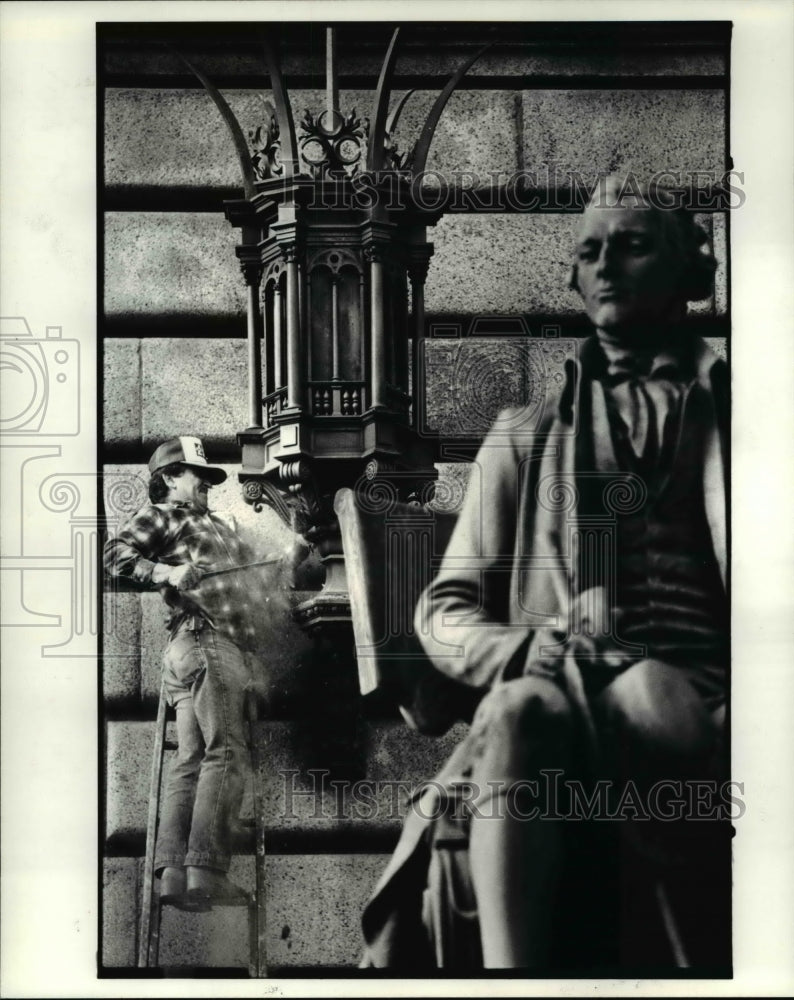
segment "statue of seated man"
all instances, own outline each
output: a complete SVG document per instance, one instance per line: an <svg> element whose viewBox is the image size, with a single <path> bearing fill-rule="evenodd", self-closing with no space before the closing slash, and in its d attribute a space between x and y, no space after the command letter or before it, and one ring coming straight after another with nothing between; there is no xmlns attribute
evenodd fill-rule
<svg viewBox="0 0 794 1000"><path fill-rule="evenodd" d="M725 473L729 393L727 366L684 322L688 303L709 297L716 265L703 231L686 210L666 210L646 192L626 195L611 177L584 211L570 278L596 331L567 364L566 377L538 420L536 407L501 412L479 451L466 499L438 574L419 600L415 626L436 669L483 693L468 733L438 782L464 777L473 795L468 805L465 887L476 909L482 966L548 970L559 951L559 900L571 857L569 776L589 787L606 778L606 798L595 808L624 806L621 833L651 860L668 848L656 836L671 814L672 797L691 779L721 775L729 648L729 611L726 587ZM416 895L425 872L414 861L432 836L414 814L407 820L400 845L363 916L368 964L399 964L402 944L416 939L402 925L412 914L428 925L427 885ZM669 909L661 898L662 922L671 940L673 964L686 964Z"/></svg>

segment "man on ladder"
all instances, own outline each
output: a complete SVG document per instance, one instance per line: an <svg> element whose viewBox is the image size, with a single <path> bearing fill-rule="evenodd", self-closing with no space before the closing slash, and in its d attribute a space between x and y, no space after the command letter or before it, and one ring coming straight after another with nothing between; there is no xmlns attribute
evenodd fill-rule
<svg viewBox="0 0 794 1000"><path fill-rule="evenodd" d="M172 904L183 909L206 910L214 904L242 905L250 901L248 894L229 879L232 827L238 817L243 795L246 748L246 701L251 679L244 652L257 646L257 621L262 618L267 597L251 585L250 576L237 570L252 565L252 552L238 535L233 519L208 510L208 491L228 478L224 469L208 464L200 438L182 435L160 444L149 462L151 503L136 513L114 540L107 541L104 566L111 576L130 578L143 586L159 587L169 613L167 624L170 636L163 658L163 694L176 713L178 752L170 771L163 801L152 869L160 880L159 904Z"/></svg>

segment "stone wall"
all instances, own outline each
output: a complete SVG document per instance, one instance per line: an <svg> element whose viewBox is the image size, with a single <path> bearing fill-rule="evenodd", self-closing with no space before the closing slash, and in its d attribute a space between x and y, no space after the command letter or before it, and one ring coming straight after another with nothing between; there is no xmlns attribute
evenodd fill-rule
<svg viewBox="0 0 794 1000"><path fill-rule="evenodd" d="M103 454L107 472L146 484L145 462L158 441L177 433L198 433L231 473L239 456L234 435L246 425L245 291L233 250L237 237L222 215L222 200L237 194L238 170L228 135L215 107L172 57L146 38L116 29L105 45L104 172ZM676 33L672 27L613 38L582 30L536 38L526 25L512 35L503 25L497 43L473 69L445 109L427 165L431 170L475 174L480 182L555 162L560 170L711 171L720 175L726 168L727 67L724 28ZM389 712L361 701L351 663L318 645L286 619L271 648L256 666L268 709L256 729L257 771L266 798L269 961L274 969L354 968L360 956L358 913L395 841L404 804L379 801L373 816L361 818L324 787L316 798L299 798L291 815L284 801L286 774L295 774L296 789L311 790L311 772L326 769L331 779L415 782L431 777L460 735L459 728L438 741L414 735ZM424 414L432 427L450 435L482 433L495 410L543 389L582 331L579 303L566 284L576 217L568 212L521 212L502 206L503 211L448 213L428 235L435 247L426 289L428 394ZM106 594L103 681L106 704L106 781L103 963L110 969L134 966L152 736L165 631L157 594ZM218 911L209 916L164 914L161 959L168 966L244 967L248 962L245 911ZM407 146L443 81L480 35L460 24L437 38L414 31L398 64L397 94L414 87L397 136ZM186 46L191 55L219 82L245 128L256 126L268 86L255 47L239 33ZM385 45L381 26L340 52L341 106L367 114ZM295 114L322 106L320 55L295 26L284 33L285 65ZM715 296L695 309L695 320L723 354L727 332L727 221L722 213L704 213L720 264ZM245 531L264 552L284 546L287 532L271 511L255 514L242 501L232 474L213 502L237 514ZM252 840L242 833L233 876L253 884ZM469 469L444 463L440 475L459 499ZM496 335L476 336L481 317L498 317ZM548 324L557 325L558 343L544 338ZM531 339L509 322L519 316Z"/></svg>

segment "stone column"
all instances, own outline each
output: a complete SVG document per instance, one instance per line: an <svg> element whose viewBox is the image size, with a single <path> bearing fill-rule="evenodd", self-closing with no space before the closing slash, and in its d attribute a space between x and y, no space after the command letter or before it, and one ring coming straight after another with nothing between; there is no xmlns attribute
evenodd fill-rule
<svg viewBox="0 0 794 1000"><path fill-rule="evenodd" d="M279 274L275 277L274 284L273 307L273 339L274 349L273 353L274 359L274 391L280 389L284 384L282 350L282 299Z"/></svg>
<svg viewBox="0 0 794 1000"><path fill-rule="evenodd" d="M247 334L249 378L248 382L249 396L249 428L256 429L262 426L262 379L261 356L262 317L259 300L259 290L262 273L262 268L257 248L255 257L251 256L241 259L241 267L246 284L247 296Z"/></svg>
<svg viewBox="0 0 794 1000"><path fill-rule="evenodd" d="M332 371L331 376L333 381L338 381L340 377L339 366L339 298L338 294L339 282L339 274L334 272L331 275L331 290L332 294L331 309L332 337Z"/></svg>
<svg viewBox="0 0 794 1000"><path fill-rule="evenodd" d="M371 408L386 408L386 373L387 351L384 306L383 250L378 245L372 244L365 247L364 252L370 268L371 312L370 322L371 368L372 389L371 393Z"/></svg>
<svg viewBox="0 0 794 1000"><path fill-rule="evenodd" d="M284 252L287 275L287 299L286 303L287 337L287 406L292 409L300 409L304 385L304 374L302 367L300 304L300 288L296 246L292 244L285 247Z"/></svg>

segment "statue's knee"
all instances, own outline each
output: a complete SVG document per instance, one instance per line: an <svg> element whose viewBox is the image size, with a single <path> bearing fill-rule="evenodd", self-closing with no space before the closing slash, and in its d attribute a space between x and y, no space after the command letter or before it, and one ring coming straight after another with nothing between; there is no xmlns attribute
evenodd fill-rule
<svg viewBox="0 0 794 1000"><path fill-rule="evenodd" d="M517 735L542 733L560 733L569 730L571 722L570 706L566 695L552 681L537 677L523 677L499 686L488 695L488 704L489 725L505 732Z"/></svg>
<svg viewBox="0 0 794 1000"><path fill-rule="evenodd" d="M481 702L472 726L474 768L473 779L494 791L494 782L509 782L522 780L544 768L567 768L570 762L573 729L569 705L565 694L546 678L524 677L497 686Z"/></svg>
<svg viewBox="0 0 794 1000"><path fill-rule="evenodd" d="M608 730L619 733L621 738L650 751L656 756L691 757L707 752L713 743L716 733L714 724L700 697L679 669L661 661L647 659L636 664L613 681L600 696L598 709L605 721Z"/></svg>

